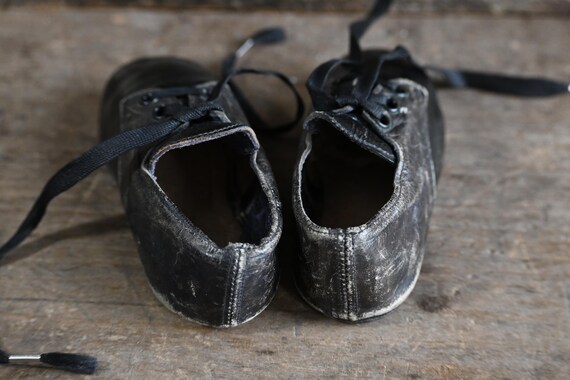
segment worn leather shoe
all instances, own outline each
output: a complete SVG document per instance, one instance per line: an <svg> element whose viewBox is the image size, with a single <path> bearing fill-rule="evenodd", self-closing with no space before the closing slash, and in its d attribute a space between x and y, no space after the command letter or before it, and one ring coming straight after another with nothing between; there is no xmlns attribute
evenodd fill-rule
<svg viewBox="0 0 570 380"><path fill-rule="evenodd" d="M278 275L275 249L282 232L281 207L275 182L267 159L239 104L228 87L223 89L219 101L220 109L212 112L211 127L201 128L199 123L189 127L187 131L138 152L119 157L115 170L123 201L149 282L158 299L171 310L197 323L222 327L232 326L251 320L268 305L276 291ZM120 69L110 80L104 95L101 116L102 137L106 139L119 133L167 118L167 107L190 107L203 103L216 84L216 78L194 63L174 58L156 58L136 61Z"/></svg>
<svg viewBox="0 0 570 380"><path fill-rule="evenodd" d="M351 321L357 321L382 315L395 308L406 299L418 278L424 253L428 223L435 196L437 176L441 168L443 149L443 122L433 88L420 72L408 65L397 66L387 65L380 82L365 99L371 110L350 101L331 108L314 101L315 109L305 120L299 156L294 175L293 202L302 248L296 267L296 283L303 298L316 309L331 317ZM341 69L330 76L326 95L332 98L340 98L351 93L360 78L361 72ZM371 60L384 58L390 52L377 51L368 53Z"/></svg>
<svg viewBox="0 0 570 380"><path fill-rule="evenodd" d="M123 201L149 282L158 299L171 310L197 323L219 327L235 326L253 318L268 306L276 291L278 282L276 247L282 232L281 206L275 181L268 161L256 135L230 85L224 85L232 75L253 72L249 70L240 71L231 68L238 56L231 56L225 65L225 78L221 81L196 63L174 58L142 59L127 65L114 74L106 88L101 110L101 131L104 140L142 125L176 119L180 112L191 111L207 102L213 107L205 117L200 116L192 121L186 130L149 147L121 156L114 167ZM272 29L258 34L245 42L248 47L256 43L274 42L282 37L279 30Z"/></svg>

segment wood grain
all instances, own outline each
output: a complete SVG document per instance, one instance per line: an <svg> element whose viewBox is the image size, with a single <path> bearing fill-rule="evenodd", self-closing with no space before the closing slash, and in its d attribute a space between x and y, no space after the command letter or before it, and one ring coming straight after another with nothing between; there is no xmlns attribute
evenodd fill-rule
<svg viewBox="0 0 570 380"><path fill-rule="evenodd" d="M265 9L270 10L323 11L358 12L368 11L373 0L222 0L0 0L0 2L10 6L33 5L63 5L83 7L89 7L98 6L158 8L166 9L171 8L179 9L196 8L219 9L234 9L246 11ZM441 13L470 12L488 14L549 14L563 17L570 13L570 0L473 0L461 1L439 0L407 0L405 1L396 1L394 7L396 11L406 13L429 13L434 12Z"/></svg>
<svg viewBox="0 0 570 380"><path fill-rule="evenodd" d="M356 326L328 320L306 306L293 291L288 264L297 247L289 209L291 168L296 153L298 132L262 141L274 166L286 208L286 232L281 245L284 278L275 301L260 317L237 329L217 330L189 324L160 305L148 287L130 232L125 224L117 190L109 171L102 170L54 202L43 224L31 239L0 265L0 347L21 352L64 351L92 353L102 361L98 378L315 378L348 377L404 379L565 379L570 371L570 128L570 97L532 101L461 91L440 93L448 127L446 160L430 230L424 268L414 292L401 307L380 320ZM298 88L315 65L346 52L348 16L287 13L242 13L195 11L171 13L113 9L96 10L12 8L0 12L0 213L0 241L10 236L45 182L54 171L96 142L99 100L104 82L119 65L142 55L174 55L191 58L217 70L223 57L243 38L259 28L280 23L286 27L291 38L283 45L261 48L246 58L245 64L282 70L298 78ZM409 48L419 62L549 76L570 79L570 54L565 37L570 35L570 23L557 18L493 18L454 15L422 18L402 16L388 18L372 29L364 44L389 47L401 43ZM0 378L32 377L74 379L74 375L40 369L0 367ZM249 79L245 84L266 109L273 109L267 98L283 101L280 91Z"/></svg>

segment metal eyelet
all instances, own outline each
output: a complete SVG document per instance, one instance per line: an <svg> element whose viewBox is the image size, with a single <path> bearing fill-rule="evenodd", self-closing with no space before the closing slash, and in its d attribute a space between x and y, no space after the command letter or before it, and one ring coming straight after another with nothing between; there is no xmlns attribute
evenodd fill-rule
<svg viewBox="0 0 570 380"><path fill-rule="evenodd" d="M397 85L394 91L397 97L404 97L408 96L408 90L406 86L401 85Z"/></svg>
<svg viewBox="0 0 570 380"><path fill-rule="evenodd" d="M156 103L158 100L158 99L154 97L152 93L147 93L141 97L140 103L143 105L147 105L152 103Z"/></svg>
<svg viewBox="0 0 570 380"><path fill-rule="evenodd" d="M391 128L392 124L392 119L389 113L383 111L378 120L379 124L379 126L383 129L388 130Z"/></svg>
<svg viewBox="0 0 570 380"><path fill-rule="evenodd" d="M391 97L386 101L386 107L391 111L397 111L399 107L399 103L395 98Z"/></svg>

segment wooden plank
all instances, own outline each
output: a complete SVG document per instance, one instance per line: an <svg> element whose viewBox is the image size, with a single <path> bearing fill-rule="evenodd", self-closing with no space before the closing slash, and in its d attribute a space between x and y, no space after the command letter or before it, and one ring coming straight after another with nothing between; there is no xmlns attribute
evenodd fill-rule
<svg viewBox="0 0 570 380"><path fill-rule="evenodd" d="M0 4L4 2L9 5L17 6L22 5L38 5L49 4L79 6L134 6L148 8L198 8L221 9L237 9L247 11L264 9L268 10L323 11L360 12L368 10L371 5L370 0L259 0L188 0L0 0ZM394 7L396 11L407 13L416 13L435 12L439 13L472 12L487 14L550 14L560 16L570 14L570 0L476 0L460 1L438 0L409 0L407 1L396 1Z"/></svg>
<svg viewBox="0 0 570 380"><path fill-rule="evenodd" d="M186 322L161 306L148 287L130 232L125 224L116 186L109 172L101 171L57 200L33 238L0 266L0 347L26 352L62 350L95 354L101 361L100 378L307 378L360 377L402 379L566 379L570 369L570 170L570 97L534 101L459 91L440 93L448 127L446 160L430 230L424 267L415 291L400 308L380 320L360 325L343 324L324 318L301 302L291 283L290 262L296 248L290 209L290 180L299 131L277 138L263 140L278 178L286 215L286 231L281 244L283 280L276 299L262 315L242 327L217 331ZM0 137L0 240L4 240L17 226L45 181L55 170L96 142L99 99L105 81L119 65L143 55L179 55L218 69L223 57L242 39L260 27L278 24L286 26L291 39L283 45L261 48L247 57L244 64L277 69L297 77L300 90L308 73L320 62L346 52L346 27L353 17L333 14L245 13L194 11L172 13L111 9L98 10L13 8L0 12ZM560 36L570 35L570 23L558 18L453 16L391 17L373 27L364 45L407 46L419 62L570 78L570 49L562 49ZM75 380L73 375L41 369L0 367L0 378L43 377ZM281 91L249 81L263 108L272 109L267 99L281 100Z"/></svg>

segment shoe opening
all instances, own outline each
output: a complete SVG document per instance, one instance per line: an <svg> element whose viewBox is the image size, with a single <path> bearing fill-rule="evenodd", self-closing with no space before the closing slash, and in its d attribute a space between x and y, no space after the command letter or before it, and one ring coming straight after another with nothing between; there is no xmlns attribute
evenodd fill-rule
<svg viewBox="0 0 570 380"><path fill-rule="evenodd" d="M323 121L316 121L316 133L312 135L312 148L303 167L302 190L302 200L308 217L316 224L324 227L335 228L346 228L364 224L370 220L392 196L396 165L391 163L367 150L353 142L340 132Z"/></svg>
<svg viewBox="0 0 570 380"><path fill-rule="evenodd" d="M249 143L243 134L234 134L221 138L168 151L157 162L155 174L159 185L170 199L189 220L219 246L223 247L232 242L260 244L262 238L267 236L270 226L270 214L268 200L251 165L252 155L249 149L244 149Z"/></svg>

